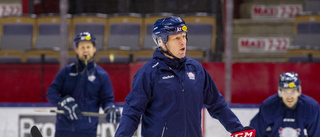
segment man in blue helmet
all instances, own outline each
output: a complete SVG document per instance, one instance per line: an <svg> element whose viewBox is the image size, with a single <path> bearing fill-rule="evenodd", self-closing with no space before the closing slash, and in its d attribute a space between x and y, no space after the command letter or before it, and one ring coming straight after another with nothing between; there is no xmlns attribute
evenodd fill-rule
<svg viewBox="0 0 320 137"><path fill-rule="evenodd" d="M153 27L153 38L158 47L153 54L153 59L145 64L135 75L132 85L132 89L126 98L121 119L115 137L131 137L137 129L141 119L142 123L142 129L141 133L143 137L202 137L201 122L201 111L203 107L206 107L211 116L219 120L227 130L237 137L242 137L241 134L246 134L250 137L254 137L254 130L250 128L244 128L234 113L230 109L222 96L218 91L212 79L208 73L200 63L187 57L186 58L187 31L187 27L185 23L180 17L170 16L156 21Z"/></svg>
<svg viewBox="0 0 320 137"><path fill-rule="evenodd" d="M48 101L59 109L64 111L64 114L57 114L56 119L56 128L55 137L96 137L98 120L98 117L87 116L83 116L81 112L83 111L90 112L99 112L100 106L102 107L107 115L106 120L113 123L120 121L120 111L114 104L114 99L112 85L108 73L96 64L93 59L96 51L95 43L95 38L90 32L82 32L75 37L73 45L77 56L77 61L67 66L61 70L59 72L48 89L46 97Z"/></svg>
<svg viewBox="0 0 320 137"><path fill-rule="evenodd" d="M266 99L260 106L259 112L257 113L255 117L251 120L250 125L256 129L256 136L259 137L316 137L320 136L320 120L319 105L317 101L310 97L301 93L301 83L297 73L293 72L285 72L280 75L279 83L278 88L278 94L273 95Z"/></svg>

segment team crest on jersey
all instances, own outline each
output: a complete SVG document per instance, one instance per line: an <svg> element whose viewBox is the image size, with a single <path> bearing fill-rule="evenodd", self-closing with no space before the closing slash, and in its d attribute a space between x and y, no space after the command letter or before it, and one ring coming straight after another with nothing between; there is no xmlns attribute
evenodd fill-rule
<svg viewBox="0 0 320 137"><path fill-rule="evenodd" d="M191 72L187 72L187 74L189 78L189 79L194 80L195 80L195 75Z"/></svg>
<svg viewBox="0 0 320 137"><path fill-rule="evenodd" d="M299 137L301 129L300 131L300 128L294 129L290 127L286 127L284 128L280 127L279 129L279 133L280 137Z"/></svg>

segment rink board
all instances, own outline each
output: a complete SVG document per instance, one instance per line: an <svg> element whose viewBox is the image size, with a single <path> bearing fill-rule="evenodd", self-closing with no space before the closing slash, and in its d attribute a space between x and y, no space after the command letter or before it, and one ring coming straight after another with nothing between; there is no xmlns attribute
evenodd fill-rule
<svg viewBox="0 0 320 137"><path fill-rule="evenodd" d="M45 110L56 109L48 104L34 104L1 104L0 107L0 137L31 137L30 132L30 128L34 125L38 126L42 133L44 137L53 137L55 130L55 114L47 112L35 112L35 109L47 109ZM211 118L205 109L203 109L203 124L204 128L203 132L205 137L227 137L230 135L216 119ZM258 105L232 105L231 107L233 112L238 116L243 125L248 125L251 119L258 111ZM107 123L106 124L104 119L100 117L98 128L98 137L108 137L112 136L115 132L118 125ZM135 137L140 137L140 125L137 131L139 131L135 133Z"/></svg>

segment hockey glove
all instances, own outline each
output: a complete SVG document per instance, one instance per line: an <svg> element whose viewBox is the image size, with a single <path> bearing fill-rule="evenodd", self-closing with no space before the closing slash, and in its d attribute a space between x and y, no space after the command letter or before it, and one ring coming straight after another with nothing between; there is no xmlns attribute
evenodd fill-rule
<svg viewBox="0 0 320 137"><path fill-rule="evenodd" d="M79 108L77 103L76 105L75 99L73 97L69 96L64 96L66 97L61 98L59 102L58 103L58 109L60 109L64 111L64 114L69 118L67 119L73 120L77 120L82 118L81 110Z"/></svg>
<svg viewBox="0 0 320 137"><path fill-rule="evenodd" d="M232 135L231 133L231 137L255 137L255 131L256 133L255 129L251 128L253 127L247 126L245 127L241 130L241 131L233 133Z"/></svg>
<svg viewBox="0 0 320 137"><path fill-rule="evenodd" d="M106 117L106 121L110 123L119 123L120 121L121 116L119 108L114 105L110 105L112 106L107 106L104 110L104 111L107 115Z"/></svg>

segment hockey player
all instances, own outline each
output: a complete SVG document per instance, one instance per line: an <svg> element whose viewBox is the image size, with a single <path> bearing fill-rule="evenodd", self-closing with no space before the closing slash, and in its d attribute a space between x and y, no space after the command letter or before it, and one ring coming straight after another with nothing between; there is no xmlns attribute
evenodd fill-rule
<svg viewBox="0 0 320 137"><path fill-rule="evenodd" d="M207 108L211 116L219 120L228 131L239 137L246 132L250 137L254 137L254 130L250 128L244 128L234 113L230 109L222 96L218 91L212 79L208 73L200 63L187 57L186 58L187 31L187 27L184 21L180 17L170 16L156 21L153 27L153 38L158 47L153 54L153 59L147 63L135 74L131 91L126 98L121 120L118 128L115 137L132 137L137 128L142 115L142 129L141 134L145 137L202 137L201 122L201 111L203 106Z"/></svg>
<svg viewBox="0 0 320 137"><path fill-rule="evenodd" d="M75 37L73 45L77 56L77 62L71 64L62 69L57 75L48 89L47 94L47 98L50 103L56 106L59 110L63 110L65 114L57 114L56 119L56 128L55 137L96 137L98 120L98 117L82 116L81 111L94 112L98 112L101 105L107 115L107 122L119 122L120 118L120 111L114 104L114 99L112 85L108 73L96 64L93 59L96 51L95 43L95 37L88 32L82 32Z"/></svg>
<svg viewBox="0 0 320 137"><path fill-rule="evenodd" d="M319 105L317 101L310 97L301 93L301 85L300 80L297 73L293 72L285 72L280 75L279 83L278 88L278 94L273 95L266 99L261 105L258 113L251 121L250 125L256 129L256 136L259 137L320 137L320 124Z"/></svg>

